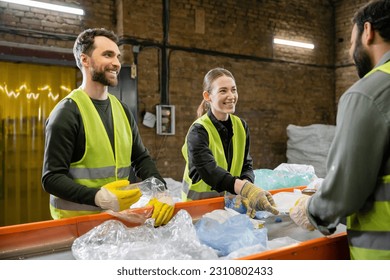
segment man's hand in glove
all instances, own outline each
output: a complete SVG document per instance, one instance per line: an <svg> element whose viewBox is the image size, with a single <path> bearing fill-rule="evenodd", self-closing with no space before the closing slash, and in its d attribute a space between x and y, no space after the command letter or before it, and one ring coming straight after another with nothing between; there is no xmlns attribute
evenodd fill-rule
<svg viewBox="0 0 390 280"><path fill-rule="evenodd" d="M310 222L307 216L307 209L310 196L306 195L304 195L301 197L296 201L294 206L290 209L289 214L291 219L299 226L304 229L312 231L316 228L310 223Z"/></svg>
<svg viewBox="0 0 390 280"><path fill-rule="evenodd" d="M153 206L153 211L152 218L156 219L154 224L155 226L156 227L163 225L166 225L171 219L173 215L174 210L174 206L173 202L171 198L167 196L162 197L158 199L159 198L153 198L148 202L147 206Z"/></svg>
<svg viewBox="0 0 390 280"><path fill-rule="evenodd" d="M115 211L115 212L124 210L129 208L133 204L138 201L142 194L139 188L127 190L123 189L125 187L130 184L128 180L118 180L105 185L96 193L95 198L95 204L103 209Z"/></svg>
<svg viewBox="0 0 390 280"><path fill-rule="evenodd" d="M262 211L264 210L276 215L280 212L274 207L276 206L272 196L269 192L262 189L247 181L242 188L240 194L243 198L243 204L247 209L247 213L252 219L254 216L256 211Z"/></svg>

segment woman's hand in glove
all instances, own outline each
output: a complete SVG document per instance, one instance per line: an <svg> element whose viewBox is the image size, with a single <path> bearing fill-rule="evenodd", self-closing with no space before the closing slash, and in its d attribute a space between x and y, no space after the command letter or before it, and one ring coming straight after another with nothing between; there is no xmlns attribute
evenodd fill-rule
<svg viewBox="0 0 390 280"><path fill-rule="evenodd" d="M251 216L255 216L252 214L256 211L262 211L264 210L276 215L280 212L274 207L276 206L272 196L269 192L260 188L249 182L246 182L242 188L240 194L243 197L248 200L244 203L245 199L243 200L244 206L246 206L248 211L246 212Z"/></svg>

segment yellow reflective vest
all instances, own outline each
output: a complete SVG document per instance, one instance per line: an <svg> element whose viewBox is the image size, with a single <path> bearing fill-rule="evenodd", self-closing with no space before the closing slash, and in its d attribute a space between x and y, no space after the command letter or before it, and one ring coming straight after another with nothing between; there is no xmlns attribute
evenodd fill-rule
<svg viewBox="0 0 390 280"><path fill-rule="evenodd" d="M190 200L195 200L219 196L221 195L216 191L212 190L211 186L208 185L202 180L193 184L191 179L189 176L187 138L186 136L185 142L182 148L182 153L186 163L183 179L184 189L182 196L183 201ZM244 160L246 137L246 133L240 118L234 115L230 115L232 123L233 133L232 144L233 142L233 155L230 173L234 176L240 176ZM220 136L217 130L208 115L205 114L194 122L202 125L207 131L209 139L209 148L213 155L218 166L227 170L228 164L225 156L224 149Z"/></svg>
<svg viewBox="0 0 390 280"><path fill-rule="evenodd" d="M373 195L374 202L372 207L369 211L365 212L360 211L347 217L347 222L348 238L349 242L351 259L390 259L390 251L384 249L377 250L380 244L390 244L390 225L389 221L390 213L390 175L386 175L378 179L379 184L376 189ZM369 76L376 71L381 71L390 74L390 61L368 72L365 77ZM385 174L390 174L390 170L385 170Z"/></svg>
<svg viewBox="0 0 390 280"><path fill-rule="evenodd" d="M128 179L130 172L132 144L132 131L125 112L122 105L115 96L108 94L112 111L115 145L115 155L105 128L98 113L89 96L82 89L78 89L71 92L66 98L70 98L75 101L80 111L84 127L86 142L84 155L79 161L71 163L68 177L69 176L76 182L82 185L92 188L97 188L116 180L123 179ZM92 214L102 212L101 208L89 205L76 203L64 200L53 195L50 195L50 209L52 217L56 219Z"/></svg>

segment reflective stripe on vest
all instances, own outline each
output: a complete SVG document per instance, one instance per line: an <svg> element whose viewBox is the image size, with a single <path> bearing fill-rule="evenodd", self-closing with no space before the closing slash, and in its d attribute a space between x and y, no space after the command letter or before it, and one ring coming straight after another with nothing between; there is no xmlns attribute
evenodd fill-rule
<svg viewBox="0 0 390 280"><path fill-rule="evenodd" d="M186 161L186 165L183 177L183 194L182 196L183 200L195 200L225 195L224 192L219 193L214 190L202 180L194 184L189 176L188 163L187 136L185 142L182 148L182 153ZM232 122L233 134L232 142L233 144L233 155L230 173L234 176L240 176L244 160L246 137L246 133L240 118L231 114L230 116ZM194 122L202 125L207 131L209 139L209 147L213 155L218 166L227 170L228 167L222 142L219 134L217 130L209 117L205 114Z"/></svg>
<svg viewBox="0 0 390 280"><path fill-rule="evenodd" d="M100 179L104 178L111 177L115 174L115 169L114 165L109 167L91 168L75 168L70 170L69 175L74 179L83 179L87 178L92 179ZM117 171L117 176L120 178L127 178L130 174L130 169L126 167L122 168L118 168Z"/></svg>
<svg viewBox="0 0 390 280"><path fill-rule="evenodd" d="M347 217L347 228L351 259L390 259L390 175L386 175L378 179L378 184L373 195L373 203L370 210L357 212ZM377 71L381 71L390 74L390 62L388 62L372 70L364 76L366 77ZM390 174L390 170L386 170L386 174Z"/></svg>
<svg viewBox="0 0 390 280"><path fill-rule="evenodd" d="M103 210L99 207L93 206L91 205L81 204L82 206L81 208L80 204L69 201L61 200L63 199L60 200L56 197L55 196L51 196L50 199L50 203L53 207L63 209L77 211L77 210L90 211L101 211ZM61 204L59 208L58 203L62 203Z"/></svg>
<svg viewBox="0 0 390 280"><path fill-rule="evenodd" d="M80 111L82 119L84 125L86 145L85 152L80 161L71 163L69 175L75 182L93 188L98 188L110 182L121 179L128 179L130 172L132 141L132 132L125 112L122 105L117 98L108 93L112 114L114 131L115 147L115 156L105 128L101 120L100 116L90 98L83 90L77 89L70 93L66 98L70 98L75 101ZM93 206L66 201L60 198L51 195L50 200L51 208L51 214L54 219L84 215L87 214L98 213L101 209Z"/></svg>
<svg viewBox="0 0 390 280"><path fill-rule="evenodd" d="M382 177L381 184L378 185L373 196L374 201L372 207L369 211L355 213L347 217L347 224L348 238L350 246L350 254L352 259L390 259L390 176L389 175Z"/></svg>

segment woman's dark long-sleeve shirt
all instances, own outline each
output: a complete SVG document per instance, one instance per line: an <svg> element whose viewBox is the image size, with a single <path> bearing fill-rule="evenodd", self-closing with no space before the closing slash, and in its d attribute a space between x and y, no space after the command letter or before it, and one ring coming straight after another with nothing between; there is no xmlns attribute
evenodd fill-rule
<svg viewBox="0 0 390 280"><path fill-rule="evenodd" d="M206 130L202 125L195 123L190 129L187 136L188 159L189 171L189 176L192 180L194 184L202 179L202 180L218 192L227 191L234 194L234 184L237 177L232 176L229 171L231 166L233 156L232 137L233 137L232 124L230 118L224 122L217 120L213 114L209 110L208 115L216 128L221 138L223 145L228 166L228 171L218 166L212 153L209 147L209 138ZM253 162L249 153L250 145L250 138L249 129L247 123L241 119L246 133L246 139L245 148L244 161L240 177L240 179L245 179L251 182L254 182Z"/></svg>
<svg viewBox="0 0 390 280"><path fill-rule="evenodd" d="M82 204L95 205L95 196L99 188L89 188L73 181L68 175L71 162L75 162L81 159L85 151L85 136L84 127L80 112L75 102L68 98L61 101L51 113L46 123L45 134L45 149L43 165L42 182L44 190L51 194L66 200ZM139 134L138 127L132 114L126 105L121 102L132 130L132 134L133 142L132 147L131 162L137 176L143 180L153 176L165 183L158 171L148 151L145 147ZM114 139L113 126L110 103L109 99L105 100L95 100L91 99L97 110L104 124L112 146L113 147Z"/></svg>

